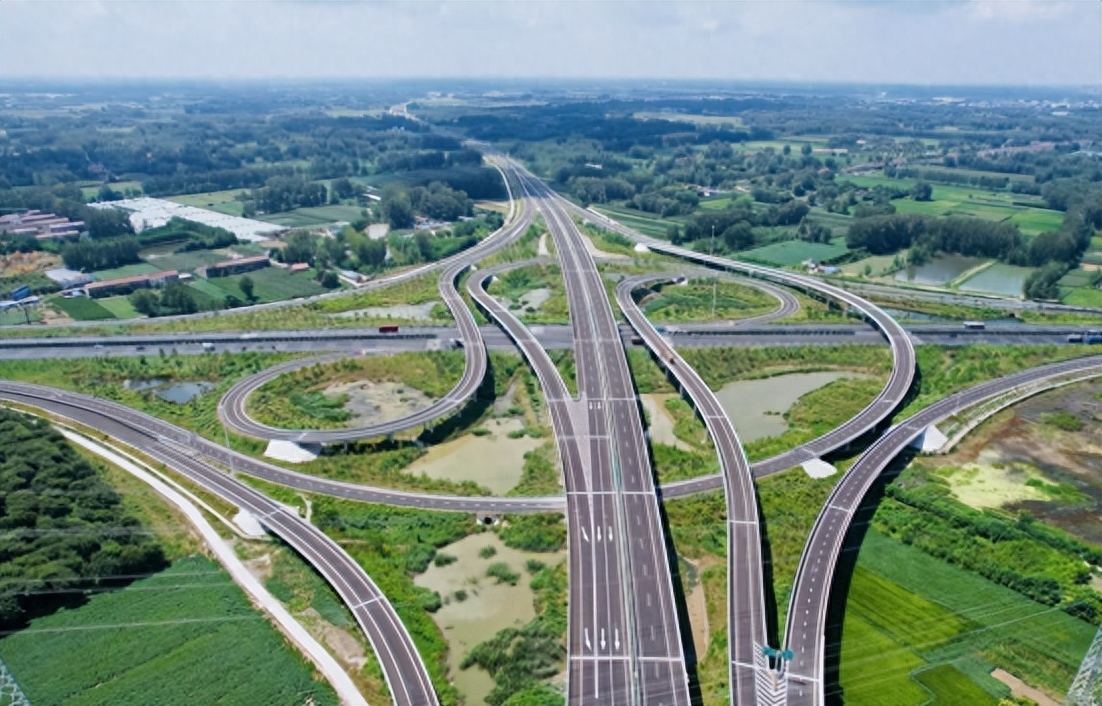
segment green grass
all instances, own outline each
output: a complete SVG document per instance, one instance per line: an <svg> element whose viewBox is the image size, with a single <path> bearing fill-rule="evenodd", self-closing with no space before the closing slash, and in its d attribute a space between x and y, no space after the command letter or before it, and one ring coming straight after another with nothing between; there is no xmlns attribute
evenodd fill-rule
<svg viewBox="0 0 1102 706"><path fill-rule="evenodd" d="M0 311L0 326L13 326L26 324L28 315L32 322L40 320L40 316L36 308L29 309L25 312L17 308L5 311ZM35 333L39 330L35 328Z"/></svg>
<svg viewBox="0 0 1102 706"><path fill-rule="evenodd" d="M668 235L669 226L677 223L665 220L658 216L646 212L605 204L594 206L595 210L606 215L615 220L646 235L665 239Z"/></svg>
<svg viewBox="0 0 1102 706"><path fill-rule="evenodd" d="M0 640L0 655L32 703L78 706L97 704L209 703L232 704L337 704L337 697L328 684L314 680L311 668L289 647L280 633L255 609L225 571L203 556L181 559L166 570L119 591L96 595L85 605L33 621L31 627Z"/></svg>
<svg viewBox="0 0 1102 706"><path fill-rule="evenodd" d="M787 267L797 265L807 259L813 259L819 261L828 261L845 254L847 250L846 246L840 244L814 243L797 240L787 240L737 253L736 258L781 267Z"/></svg>
<svg viewBox="0 0 1102 706"><path fill-rule="evenodd" d="M247 189L232 189L228 190L162 197L166 200L185 205L216 210L221 210L217 207L229 204L238 204L236 215L240 215L240 202L235 201L236 196L243 193L247 193Z"/></svg>
<svg viewBox="0 0 1102 706"><path fill-rule="evenodd" d="M1086 287L1079 287L1070 289L1062 293L1061 302L1073 306L1102 308L1102 289Z"/></svg>
<svg viewBox="0 0 1102 706"><path fill-rule="evenodd" d="M295 273L276 267L269 267L242 274L213 278L207 281L223 292L223 296L232 295L243 301L248 301L240 288L240 283L244 277L249 277L254 282L254 294L257 303L261 303L315 295L327 291L314 280L316 273L313 269Z"/></svg>
<svg viewBox="0 0 1102 706"><path fill-rule="evenodd" d="M162 256L146 261L160 268L168 270L174 269L183 272L193 272L200 267L224 261L230 259L228 255L208 250L191 251Z"/></svg>
<svg viewBox="0 0 1102 706"><path fill-rule="evenodd" d="M49 304L77 321L102 320L115 318L113 313L99 304L96 300L85 297L77 297L69 298L58 296L50 299Z"/></svg>
<svg viewBox="0 0 1102 706"><path fill-rule="evenodd" d="M188 282L187 286L192 289L205 295L211 299L220 301L224 300L227 294L226 291L217 286L214 282L206 279L197 277Z"/></svg>
<svg viewBox="0 0 1102 706"><path fill-rule="evenodd" d="M103 281L143 274L148 274L162 271L163 268L147 263L143 262L111 269L95 271L93 275L95 281Z"/></svg>
<svg viewBox="0 0 1102 706"><path fill-rule="evenodd" d="M769 312L777 307L777 301L766 293L748 286L724 280L712 280L694 279L683 285L666 284L661 286L657 295L648 297L641 308L653 322L668 322L731 320L741 319ZM714 283L715 310L712 314L713 292Z"/></svg>
<svg viewBox="0 0 1102 706"><path fill-rule="evenodd" d="M367 381L401 383L435 398L442 397L457 383L462 373L464 356L459 350L423 353L404 353L347 359L323 365L314 365L287 373L263 385L250 396L248 403L249 411L262 423L285 428L318 428L312 425L337 426L348 418L332 413L343 406L343 400L337 405L335 398L325 401L321 391L336 383L350 381Z"/></svg>
<svg viewBox="0 0 1102 706"><path fill-rule="evenodd" d="M926 664L918 655L902 646L859 616L847 611L843 628L844 637L839 680L846 703L874 706L899 706L923 704L929 697L928 693L910 678L910 673Z"/></svg>
<svg viewBox="0 0 1102 706"><path fill-rule="evenodd" d="M95 300L99 305L108 311L117 319L129 319L141 316L132 305L127 296L113 296Z"/></svg>
<svg viewBox="0 0 1102 706"><path fill-rule="evenodd" d="M324 219L328 222L346 221L350 222L361 218L363 209L362 207L350 205L329 205L325 206L299 208L292 212L310 217Z"/></svg>
<svg viewBox="0 0 1102 706"><path fill-rule="evenodd" d="M999 700L983 689L953 665L944 664L919 672L915 677L916 681L935 694L934 706L955 706L961 704L968 704L972 706L997 706Z"/></svg>
<svg viewBox="0 0 1102 706"><path fill-rule="evenodd" d="M1022 232L1030 235L1042 232L1058 230L1063 222L1064 216L1063 212L1046 209L1028 208L1014 214L1009 220L1018 225Z"/></svg>
<svg viewBox="0 0 1102 706"><path fill-rule="evenodd" d="M275 224L290 228L300 228L326 224L330 222L330 219L304 213L299 210L292 211L274 214L268 214L257 216L257 220Z"/></svg>
<svg viewBox="0 0 1102 706"><path fill-rule="evenodd" d="M930 663L947 662L971 655L1000 666L1026 682L1054 693L1061 693L1066 689L1095 633L1097 627L1055 609L1039 604L1007 588L926 554L920 550L884 536L875 530L869 530L861 547L858 566L927 602L941 606L970 625L947 642L930 644L912 640L908 643Z"/></svg>

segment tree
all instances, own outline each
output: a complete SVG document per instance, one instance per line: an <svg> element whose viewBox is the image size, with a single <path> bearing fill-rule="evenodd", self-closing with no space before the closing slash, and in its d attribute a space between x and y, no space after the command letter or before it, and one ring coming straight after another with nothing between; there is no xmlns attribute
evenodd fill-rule
<svg viewBox="0 0 1102 706"><path fill-rule="evenodd" d="M911 188L910 195L914 201L930 201L932 197L932 187L928 182L919 181Z"/></svg>
<svg viewBox="0 0 1102 706"><path fill-rule="evenodd" d="M321 286L327 289L334 289L340 286L339 279L335 272L326 270L322 275L320 281Z"/></svg>
<svg viewBox="0 0 1102 706"><path fill-rule="evenodd" d="M400 188L393 184L389 184L384 189L380 204L381 215L390 225L394 229L400 229L412 227L414 220L414 210L408 193Z"/></svg>
<svg viewBox="0 0 1102 706"><path fill-rule="evenodd" d="M136 291L129 296L129 301L136 311L144 315L151 317L156 316L159 302L156 294L148 289L141 289Z"/></svg>
<svg viewBox="0 0 1102 706"><path fill-rule="evenodd" d="M255 293L254 294L255 286L254 281L247 275L240 280L238 287L245 296L248 301L252 302L256 300Z"/></svg>
<svg viewBox="0 0 1102 706"><path fill-rule="evenodd" d="M387 248L385 240L381 239L366 239L358 244L355 250L356 256L362 266L373 269L381 268L385 263Z"/></svg>

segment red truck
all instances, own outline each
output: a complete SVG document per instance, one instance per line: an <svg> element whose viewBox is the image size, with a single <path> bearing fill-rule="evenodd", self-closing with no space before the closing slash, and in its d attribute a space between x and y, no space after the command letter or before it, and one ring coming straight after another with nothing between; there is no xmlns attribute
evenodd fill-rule
<svg viewBox="0 0 1102 706"><path fill-rule="evenodd" d="M383 325L378 327L379 333L397 333L399 330L399 325Z"/></svg>

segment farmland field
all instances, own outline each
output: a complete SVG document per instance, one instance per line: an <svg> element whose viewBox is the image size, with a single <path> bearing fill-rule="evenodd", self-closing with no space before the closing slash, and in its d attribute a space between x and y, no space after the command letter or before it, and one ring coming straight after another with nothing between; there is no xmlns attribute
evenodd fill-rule
<svg viewBox="0 0 1102 706"><path fill-rule="evenodd" d="M982 665L965 671L978 685L994 695L1002 691L985 676L992 666L999 666L1032 685L1058 695L1067 688L1098 627L1036 602L1006 588L871 530L864 539L847 602L846 625L843 635L842 686L850 697L867 686L874 695L878 658L912 654L929 664ZM865 646L869 632L858 627L850 633L851 615L879 634L884 643L879 653ZM951 690L970 688L951 674L926 685ZM916 701L897 699L890 703L923 703L928 695ZM955 703L948 693L940 703ZM851 697L853 703L866 703Z"/></svg>
<svg viewBox="0 0 1102 706"><path fill-rule="evenodd" d="M51 299L50 304L77 321L105 320L115 318L114 314L96 301L83 296L71 298L57 296Z"/></svg>
<svg viewBox="0 0 1102 706"><path fill-rule="evenodd" d="M139 317L141 315L134 309L127 296L115 296L95 300L99 305L108 311L117 319L126 319Z"/></svg>
<svg viewBox="0 0 1102 706"><path fill-rule="evenodd" d="M154 265L143 262L111 269L103 270L99 270L92 273L95 281L103 281L162 271L162 269Z"/></svg>
<svg viewBox="0 0 1102 706"><path fill-rule="evenodd" d="M199 555L178 560L168 569L118 591L94 595L86 605L34 620L29 627L0 640L0 656L32 703L69 706L163 704L336 704L336 696L329 685L315 680L311 670L217 564Z"/></svg>
<svg viewBox="0 0 1102 706"><path fill-rule="evenodd" d="M235 196L241 193L247 193L246 189L232 189L230 190L189 194L167 197L167 200L186 205L213 210L218 212L236 216L242 216L242 202L235 200Z"/></svg>
<svg viewBox="0 0 1102 706"><path fill-rule="evenodd" d="M200 267L224 261L229 259L227 255L208 250L196 250L186 252L164 255L146 261L160 268L167 270L173 269L183 272L191 272Z"/></svg>
<svg viewBox="0 0 1102 706"><path fill-rule="evenodd" d="M281 213L260 215L256 218L259 220L290 228L309 227L328 223L329 219L325 218L321 218L295 210Z"/></svg>
<svg viewBox="0 0 1102 706"><path fill-rule="evenodd" d="M347 221L353 221L361 217L363 208L351 205L328 205L322 206L296 209L292 213L300 214L311 217L322 219L326 222Z"/></svg>
<svg viewBox="0 0 1102 706"><path fill-rule="evenodd" d="M1102 289L1085 287L1067 289L1066 291L1062 290L1061 303L1075 306L1098 308L1102 308Z"/></svg>
<svg viewBox="0 0 1102 706"><path fill-rule="evenodd" d="M222 296L229 294L245 300L245 296L240 289L239 284L243 277L247 276L251 278L255 287L254 293L258 302L267 302L317 294L327 291L314 281L316 273L313 269L293 274L281 268L270 267L243 274L211 279L206 282L222 292ZM204 289L213 294L213 290Z"/></svg>
<svg viewBox="0 0 1102 706"><path fill-rule="evenodd" d="M644 234L664 239L668 237L669 226L674 224L658 217L632 210L606 205L593 207L598 211L623 224Z"/></svg>
<svg viewBox="0 0 1102 706"><path fill-rule="evenodd" d="M790 240L774 243L742 252L736 255L737 259L749 260L782 267L797 265L807 259L813 259L821 261L827 261L845 254L847 250L844 244L824 243L815 243L798 240Z"/></svg>

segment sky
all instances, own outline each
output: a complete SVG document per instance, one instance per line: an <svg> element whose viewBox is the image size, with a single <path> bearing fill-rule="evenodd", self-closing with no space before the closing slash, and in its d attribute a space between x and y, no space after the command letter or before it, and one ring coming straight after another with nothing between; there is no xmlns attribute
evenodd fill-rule
<svg viewBox="0 0 1102 706"><path fill-rule="evenodd" d="M745 0L682 1L488 0L358 2L354 0L1 0L0 5L0 87L5 78L108 79L254 79L533 78L537 77L583 79L636 78L956 85L1099 85L1102 81L1102 4L1097 0Z"/></svg>

